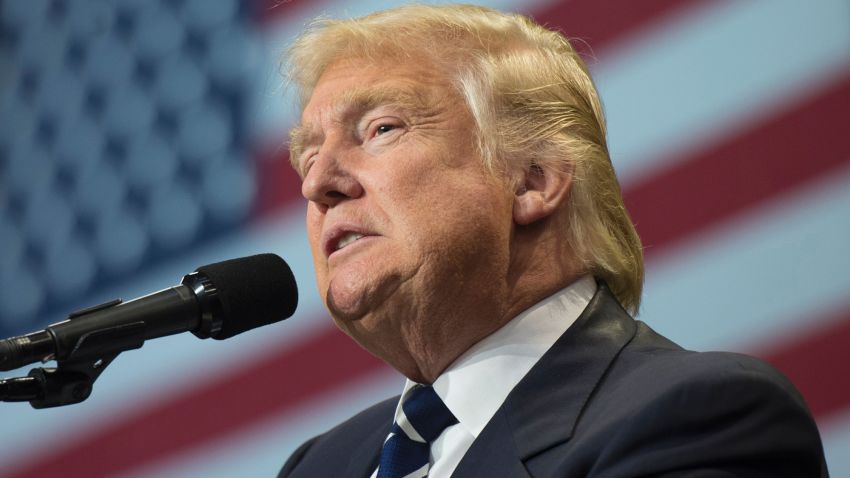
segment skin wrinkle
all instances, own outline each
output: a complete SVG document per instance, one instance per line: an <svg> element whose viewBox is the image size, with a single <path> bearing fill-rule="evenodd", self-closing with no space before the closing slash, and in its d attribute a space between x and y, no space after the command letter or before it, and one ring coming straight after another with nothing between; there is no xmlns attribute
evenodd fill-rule
<svg viewBox="0 0 850 478"><path fill-rule="evenodd" d="M417 382L430 383L463 352L540 299L540 290L553 292L570 283L577 274L553 276L553 264L563 259L553 256L555 232L537 222L560 226L567 213L552 214L565 194L533 190L538 186L569 189L569 182L519 170L498 176L485 167L476 143L474 122L463 100L446 75L429 63L374 64L359 59L333 63L321 76L301 117L321 143L308 146L310 159L303 176L302 194L308 199L307 226L320 293L337 325L365 348ZM323 231L335 224L356 224L374 233L327 257L321 242ZM423 104L400 104L398 90L414 91ZM519 196L512 186L524 181L532 190ZM393 126L373 137L376 124ZM350 102L355 97L381 100ZM303 139L304 126L293 137Z"/></svg>
<svg viewBox="0 0 850 478"><path fill-rule="evenodd" d="M361 89L345 92L331 108L333 115L341 118L352 117L362 117L379 107L394 107L412 113L427 111L428 101L422 95L409 87L396 88L398 89L377 91L366 89ZM323 142L319 127L309 122L299 122L290 130L290 162L303 179L304 175L302 163L305 150Z"/></svg>

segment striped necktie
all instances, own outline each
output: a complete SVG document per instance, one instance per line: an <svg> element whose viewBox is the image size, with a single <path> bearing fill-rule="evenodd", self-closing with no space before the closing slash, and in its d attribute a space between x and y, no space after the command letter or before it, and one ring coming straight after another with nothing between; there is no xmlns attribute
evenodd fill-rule
<svg viewBox="0 0 850 478"><path fill-rule="evenodd" d="M431 386L422 386L413 390L402 405L402 411L384 444L381 452L377 478L421 478L428 476L430 444L448 427L458 422Z"/></svg>

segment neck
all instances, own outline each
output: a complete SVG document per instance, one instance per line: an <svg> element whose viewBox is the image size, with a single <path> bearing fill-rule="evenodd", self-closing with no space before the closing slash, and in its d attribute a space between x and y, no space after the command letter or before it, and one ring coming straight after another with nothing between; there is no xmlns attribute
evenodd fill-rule
<svg viewBox="0 0 850 478"><path fill-rule="evenodd" d="M552 232L556 229L543 224L518 228L514 237L507 275L503 283L479 288L481 295L476 297L449 297L439 303L455 305L430 311L433 317L442 317L437 322L443 327L433 327L434 321L429 321L430 327L424 330L410 330L405 333L404 346L397 349L398 355L381 357L410 379L419 383L430 384L461 355L481 340L498 330L523 311L572 283L587 272L576 266L577 262L562 236ZM460 293L468 294L468 290Z"/></svg>

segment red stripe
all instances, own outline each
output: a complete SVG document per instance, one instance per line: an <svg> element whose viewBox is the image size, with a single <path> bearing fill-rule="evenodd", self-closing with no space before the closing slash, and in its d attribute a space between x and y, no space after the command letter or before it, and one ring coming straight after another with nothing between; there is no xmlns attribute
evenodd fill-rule
<svg viewBox="0 0 850 478"><path fill-rule="evenodd" d="M657 23L670 16L685 10L695 9L703 5L716 4L705 0L651 0L610 2L595 0L562 0L532 14L535 20L550 28L560 30L571 39L579 40L572 42L581 52L592 56L633 34L638 30L648 28L650 24Z"/></svg>
<svg viewBox="0 0 850 478"><path fill-rule="evenodd" d="M285 146L279 146L272 150L255 155L256 173L256 183L258 187L258 193L253 212L254 217L262 216L273 213L280 214L282 209L304 204L304 200L301 194L301 179L289 164L289 154Z"/></svg>
<svg viewBox="0 0 850 478"><path fill-rule="evenodd" d="M850 382L846 375L846 366L850 360L850 311L842 310L822 320L811 321L811 323L825 324L814 330L810 330L795 336L787 342L773 347L758 354L786 374L801 391L816 418L821 422L827 421L832 413L850 408Z"/></svg>
<svg viewBox="0 0 850 478"><path fill-rule="evenodd" d="M672 161L673 166L637 184L630 184L624 192L625 199L650 258L674 243L699 234L706 229L827 173L850 161L850 136L847 132L847 116L850 109L850 74L846 74L834 85L814 98L790 108L767 122L755 126L721 143L688 157Z"/></svg>
<svg viewBox="0 0 850 478"><path fill-rule="evenodd" d="M215 380L126 418L113 417L113 423L89 437L80 437L62 449L55 449L12 472L7 465L2 471L4 476L40 478L52 476L111 476L179 454L186 450L218 439L236 430L257 424L268 416L304 405L312 398L346 386L388 368L384 363L366 353L349 338L334 328L329 327L317 336L244 367L237 373Z"/></svg>
<svg viewBox="0 0 850 478"><path fill-rule="evenodd" d="M530 13L537 21L551 28L561 29L571 37L586 41L596 50L628 35L634 30L677 11L711 3L706 0L642 0L638 2L608 2L596 0L561 0L550 4L540 10ZM304 0L257 0L252 8L261 22L266 24L278 21L281 16L291 16L293 12L304 8L309 3Z"/></svg>
<svg viewBox="0 0 850 478"><path fill-rule="evenodd" d="M249 4L253 15L257 22L262 25L267 25L279 20L283 17L292 16L305 9L310 5L314 6L322 1L320 0L314 0L310 1L302 0L252 0Z"/></svg>

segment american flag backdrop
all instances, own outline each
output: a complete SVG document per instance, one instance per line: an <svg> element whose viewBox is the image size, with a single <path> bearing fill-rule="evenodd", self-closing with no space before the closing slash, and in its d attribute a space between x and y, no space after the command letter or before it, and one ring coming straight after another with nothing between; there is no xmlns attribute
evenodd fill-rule
<svg viewBox="0 0 850 478"><path fill-rule="evenodd" d="M285 140L297 110L280 74L279 55L308 20L319 15L355 16L396 5L393 1L80 0L6 0L0 3L0 337L35 331L77 309L120 297L128 299L177 284L183 275L206 263L263 252L277 252L293 266L300 288L300 304L294 318L223 341L201 341L188 334L159 339L119 356L100 378L87 402L66 407L33 411L27 403L0 403L0 477L123 477L272 476L297 445L370 404L400 392L404 379L335 330L315 292L298 179L289 169ZM641 319L688 349L741 351L763 357L784 371L802 391L819 424L833 477L850 477L850 2L846 0L639 0L488 0L475 3L525 13L573 38L588 57L606 108L612 154L630 211L646 247L647 277ZM26 367L1 377L26 375Z"/></svg>

